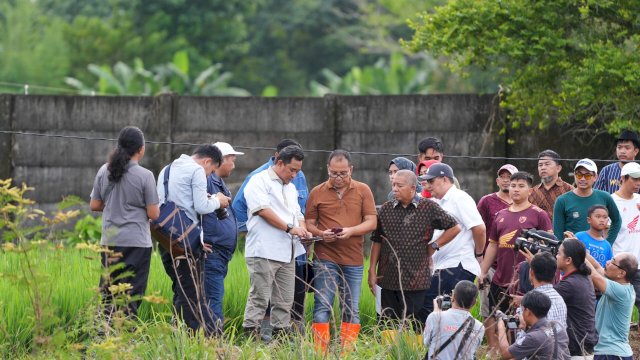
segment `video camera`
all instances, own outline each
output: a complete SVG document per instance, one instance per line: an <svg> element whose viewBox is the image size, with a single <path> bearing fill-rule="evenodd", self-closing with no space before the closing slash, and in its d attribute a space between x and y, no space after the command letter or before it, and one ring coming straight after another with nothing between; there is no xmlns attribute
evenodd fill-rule
<svg viewBox="0 0 640 360"><path fill-rule="evenodd" d="M452 304L452 300L451 295L440 295L436 297L436 302L439 308L443 311L449 310L451 308Z"/></svg>
<svg viewBox="0 0 640 360"><path fill-rule="evenodd" d="M505 325L506 325L507 329L513 330L518 329L519 325L520 325L520 321L519 317L504 314L501 310L496 310L494 314L495 319L504 321Z"/></svg>
<svg viewBox="0 0 640 360"><path fill-rule="evenodd" d="M533 229L526 230L523 230L520 236L515 241L514 251L528 249L533 255L540 251L544 252L548 252L554 255L557 254L560 243L554 235L545 231Z"/></svg>

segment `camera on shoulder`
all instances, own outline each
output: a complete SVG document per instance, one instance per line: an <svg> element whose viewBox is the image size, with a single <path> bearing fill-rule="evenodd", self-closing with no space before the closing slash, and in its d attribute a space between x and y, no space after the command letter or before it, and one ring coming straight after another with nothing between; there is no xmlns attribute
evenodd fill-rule
<svg viewBox="0 0 640 360"><path fill-rule="evenodd" d="M553 234L545 231L533 229L524 229L520 236L516 238L514 249L516 251L528 249L533 254L540 252L548 252L554 255L557 254L560 242Z"/></svg>
<svg viewBox="0 0 640 360"><path fill-rule="evenodd" d="M436 302L439 308L443 311L449 310L451 308L452 304L452 300L451 295L445 295L440 295L436 297Z"/></svg>

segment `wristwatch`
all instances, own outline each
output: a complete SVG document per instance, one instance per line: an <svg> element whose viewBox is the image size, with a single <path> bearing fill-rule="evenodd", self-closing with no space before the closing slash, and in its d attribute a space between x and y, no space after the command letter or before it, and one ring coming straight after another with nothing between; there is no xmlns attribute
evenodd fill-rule
<svg viewBox="0 0 640 360"><path fill-rule="evenodd" d="M438 251L440 248L438 244L435 241L430 244L431 247L434 251Z"/></svg>
<svg viewBox="0 0 640 360"><path fill-rule="evenodd" d="M294 228L293 224L288 223L287 226L286 233L288 233Z"/></svg>

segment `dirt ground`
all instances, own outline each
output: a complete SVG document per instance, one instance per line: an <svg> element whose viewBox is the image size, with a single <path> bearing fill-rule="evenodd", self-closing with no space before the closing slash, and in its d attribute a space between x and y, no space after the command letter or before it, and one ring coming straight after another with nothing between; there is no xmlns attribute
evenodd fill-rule
<svg viewBox="0 0 640 360"><path fill-rule="evenodd" d="M631 329L629 337L630 345L633 351L634 355L634 360L640 360L640 331L636 329Z"/></svg>

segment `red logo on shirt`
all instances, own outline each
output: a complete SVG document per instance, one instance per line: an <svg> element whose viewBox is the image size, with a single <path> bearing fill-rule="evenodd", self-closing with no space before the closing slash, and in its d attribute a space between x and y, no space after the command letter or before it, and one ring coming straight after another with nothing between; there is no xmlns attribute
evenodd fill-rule
<svg viewBox="0 0 640 360"><path fill-rule="evenodd" d="M635 231L639 220L640 215L637 215L627 226L628 230L631 232Z"/></svg>
<svg viewBox="0 0 640 360"><path fill-rule="evenodd" d="M519 218L519 222L522 223L526 222L527 218L526 216L522 216Z"/></svg>

